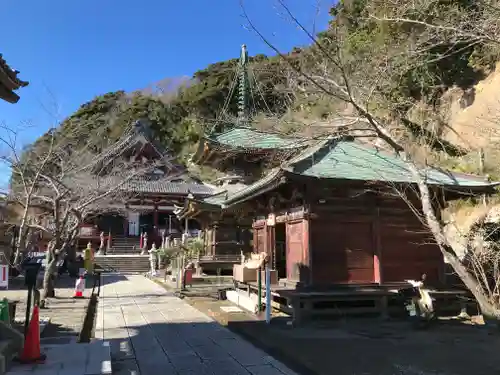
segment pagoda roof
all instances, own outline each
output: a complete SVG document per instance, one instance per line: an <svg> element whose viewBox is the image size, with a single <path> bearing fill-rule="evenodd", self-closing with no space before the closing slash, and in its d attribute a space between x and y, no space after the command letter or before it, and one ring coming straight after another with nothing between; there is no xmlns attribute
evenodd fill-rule
<svg viewBox="0 0 500 375"><path fill-rule="evenodd" d="M311 141L301 138L287 136L267 131L264 131L242 126L235 126L223 132L204 136L200 142L197 150L192 160L199 163L207 159L209 153L213 152L255 154L264 154L277 152L294 154L299 150L306 148L311 145Z"/></svg>
<svg viewBox="0 0 500 375"><path fill-rule="evenodd" d="M208 141L217 144L226 146L230 148L255 149L259 150L294 149L298 147L302 148L308 146L308 144L304 139L284 136L280 134L254 129L247 127L236 126L222 133L212 135L204 138Z"/></svg>

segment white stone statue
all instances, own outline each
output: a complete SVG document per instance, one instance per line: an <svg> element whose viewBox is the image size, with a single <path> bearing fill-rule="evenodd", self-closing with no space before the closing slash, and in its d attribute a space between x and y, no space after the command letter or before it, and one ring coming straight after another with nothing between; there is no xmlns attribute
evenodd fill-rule
<svg viewBox="0 0 500 375"><path fill-rule="evenodd" d="M100 255L104 253L105 237L104 232L101 232L100 235L100 243L98 253Z"/></svg>
<svg viewBox="0 0 500 375"><path fill-rule="evenodd" d="M165 229L162 229L161 232L161 240L162 238L161 246L160 248L164 249L166 245L166 240L165 233L166 233Z"/></svg>
<svg viewBox="0 0 500 375"><path fill-rule="evenodd" d="M149 254L150 268L150 272L152 276L156 276L156 268L157 256L158 250L156 249L155 242L154 244L153 242L152 247L148 252Z"/></svg>
<svg viewBox="0 0 500 375"><path fill-rule="evenodd" d="M145 255L146 250L147 252L147 247L148 237L147 233L144 233L143 238L143 249L142 247L141 255Z"/></svg>

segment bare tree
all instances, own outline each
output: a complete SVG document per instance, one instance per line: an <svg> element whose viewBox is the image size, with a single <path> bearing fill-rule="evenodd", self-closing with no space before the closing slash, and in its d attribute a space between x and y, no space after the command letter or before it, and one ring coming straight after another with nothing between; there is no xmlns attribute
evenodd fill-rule
<svg viewBox="0 0 500 375"><path fill-rule="evenodd" d="M396 103L386 94L404 73L420 64L430 63L424 59L419 59L413 48L414 40L406 37L398 39L390 45L382 43L375 47L367 43L355 54L346 53L346 41L348 37L343 28L333 25L320 39L310 33L290 10L283 0L277 0L287 17L310 38L312 45L303 55L301 62L291 61L288 55L280 51L254 24L246 12L242 1L242 10L249 27L272 49L284 60L289 62L289 69L295 73L296 88L311 97L326 97L339 106L334 115L344 120L344 126L331 128L329 133L369 137L379 144L390 149L405 162L415 181L421 207L411 206L415 213L427 226L444 257L476 299L484 316L496 320L500 319L500 301L488 292L484 284L471 269L465 260L459 256L455 244L447 237L444 224L435 210L435 203L426 176L421 169L426 166L412 155L408 140L412 139L407 128L401 125L406 116L400 111L401 103ZM398 2L385 1L396 8L402 5ZM462 36L467 34L457 24ZM376 54L373 48L379 48ZM483 40L490 38L484 35ZM429 38L424 34L423 39Z"/></svg>
<svg viewBox="0 0 500 375"><path fill-rule="evenodd" d="M420 45L433 39L435 43L442 43L447 45L451 43L458 44L464 43L473 44L493 44L498 45L500 41L500 3L496 0L470 1L459 1L444 3L438 0L418 0L404 3L391 0L379 0L371 2L369 9L369 17L375 20L403 25L410 25L418 29L421 34L417 40Z"/></svg>
<svg viewBox="0 0 500 375"><path fill-rule="evenodd" d="M23 198L14 200L16 209L20 207L22 211L20 215L19 226L19 234L17 238L14 265L17 266L20 259L20 255L24 253L29 231L29 224L30 219L29 214L37 185L41 178L41 174L45 169L55 149L53 133L49 133L48 147L42 156L35 153L23 153L18 144L19 130L7 127L6 125L1 125L2 132L4 135L0 137L0 142L3 151L0 158L4 165L11 170L13 180L17 191ZM12 203L12 199L6 199L7 202ZM9 196L7 188L5 194Z"/></svg>
<svg viewBox="0 0 500 375"><path fill-rule="evenodd" d="M134 141L132 130L127 131L118 142L102 148L102 136L100 128L93 134L89 134L76 128L62 127L51 131L34 145L11 163L13 174L11 186L10 199L23 207L24 226L29 229L42 231L50 240L47 251L47 260L43 284L42 305L47 298L54 296L54 277L57 263L70 248L78 235L80 226L89 217L106 211L111 203L115 205L122 203L131 196L125 185L138 177L143 177L163 163L161 159L157 162L145 164L120 157L121 150L126 149L130 142Z"/></svg>

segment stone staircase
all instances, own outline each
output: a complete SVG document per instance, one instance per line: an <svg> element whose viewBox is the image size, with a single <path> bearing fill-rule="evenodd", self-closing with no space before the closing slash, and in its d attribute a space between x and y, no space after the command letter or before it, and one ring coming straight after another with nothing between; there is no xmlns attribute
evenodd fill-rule
<svg viewBox="0 0 500 375"><path fill-rule="evenodd" d="M112 246L106 255L95 255L95 262L97 266L105 272L134 273L144 273L150 271L149 255L140 255L141 250L139 249L140 241L138 237L132 237L118 236L112 238Z"/></svg>
<svg viewBox="0 0 500 375"><path fill-rule="evenodd" d="M112 254L110 255L95 255L95 263L97 267L103 270L103 272L117 272L125 274L130 273L144 273L150 271L149 255L129 254Z"/></svg>
<svg viewBox="0 0 500 375"><path fill-rule="evenodd" d="M117 236L112 238L111 243L112 247L108 252L108 254L118 255L119 254L136 255L140 253L139 244L140 246L140 241L138 237L133 237Z"/></svg>

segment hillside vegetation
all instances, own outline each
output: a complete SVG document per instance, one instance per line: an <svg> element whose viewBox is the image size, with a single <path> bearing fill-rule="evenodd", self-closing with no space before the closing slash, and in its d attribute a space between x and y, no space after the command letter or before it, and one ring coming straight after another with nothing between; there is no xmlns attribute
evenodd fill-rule
<svg viewBox="0 0 500 375"><path fill-rule="evenodd" d="M499 57L498 43L448 32L437 32L418 23L423 22L439 25L457 25L468 19L486 23L493 12L474 0L447 1L421 0L412 2L412 6L395 6L395 2L376 0L343 0L330 10L332 18L328 29L318 35L318 42L305 49L292 51L284 56L268 57L261 55L251 58L251 71L259 85L254 87L251 106L256 112L256 126L269 129L279 123L278 131L309 133L309 128L315 126L330 133L340 117L348 117L353 110L342 101L322 94L320 90L309 90L297 71L306 72L311 75L325 74L335 78L339 68L331 69L332 62L338 58L325 60L325 52L341 57L342 68L360 97L369 108L390 124L400 127L409 144L420 143L426 161L467 172L477 172L477 152L479 147L485 148L487 156L485 172L500 176L496 163L491 161L496 140L477 142L477 131L463 131L475 127L470 118L460 119L466 109L488 105L475 102L477 84L483 80L493 86L488 92L494 92L498 80L489 78ZM152 88L129 93L121 91L105 93L84 104L61 124L59 133L71 138L72 128L86 129L90 135L99 132L103 145L116 140L130 123L141 118L149 119L158 140L182 157L189 153L201 135L218 122L233 120L237 113L237 95L229 96L235 74L238 58L213 64L197 72L186 81L165 80ZM386 20L402 18L418 22L394 22Z"/></svg>

